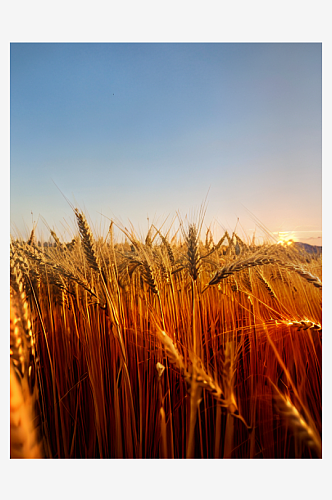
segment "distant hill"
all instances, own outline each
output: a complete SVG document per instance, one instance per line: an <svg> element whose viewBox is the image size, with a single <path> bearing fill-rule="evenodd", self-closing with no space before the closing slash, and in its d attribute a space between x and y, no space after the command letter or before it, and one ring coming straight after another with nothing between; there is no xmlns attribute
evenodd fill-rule
<svg viewBox="0 0 332 500"><path fill-rule="evenodd" d="M294 242L295 247L300 250L303 250L311 254L321 254L322 252L322 246L315 245L311 245L306 243L298 242Z"/></svg>

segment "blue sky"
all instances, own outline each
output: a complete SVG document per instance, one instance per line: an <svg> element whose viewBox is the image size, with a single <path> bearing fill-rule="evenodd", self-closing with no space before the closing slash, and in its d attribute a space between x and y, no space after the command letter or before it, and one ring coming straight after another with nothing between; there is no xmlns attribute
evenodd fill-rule
<svg viewBox="0 0 332 500"><path fill-rule="evenodd" d="M291 232L295 239L307 240L321 235L322 132L321 43L219 43L108 43L12 43L10 72L11 140L11 230L26 236L32 227L32 214L40 231L46 231L39 214L66 239L65 221L73 220L73 212L53 182L75 204L85 209L98 230L110 222L99 214L117 218L127 225L129 218L136 229L146 233L147 220L161 224L169 214L171 218L177 213L194 217L208 192L206 224L213 223L216 231L233 230L239 217L240 226L250 235L256 224L248 215L246 207L273 232Z"/></svg>

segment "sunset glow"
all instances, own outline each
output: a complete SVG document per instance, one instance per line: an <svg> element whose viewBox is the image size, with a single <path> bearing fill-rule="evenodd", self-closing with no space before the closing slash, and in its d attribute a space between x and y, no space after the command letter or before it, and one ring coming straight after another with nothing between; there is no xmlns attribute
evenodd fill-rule
<svg viewBox="0 0 332 500"><path fill-rule="evenodd" d="M296 237L293 231L285 231L283 232L279 232L278 235L278 244L280 244L286 246L290 245L295 242L297 241Z"/></svg>

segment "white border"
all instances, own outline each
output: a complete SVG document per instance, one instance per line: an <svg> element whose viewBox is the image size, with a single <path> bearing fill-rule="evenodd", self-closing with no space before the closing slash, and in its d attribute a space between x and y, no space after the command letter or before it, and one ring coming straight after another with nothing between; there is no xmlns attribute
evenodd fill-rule
<svg viewBox="0 0 332 500"><path fill-rule="evenodd" d="M330 297L328 281L330 277L331 265L328 260L331 234L329 230L331 167L330 146L331 86L331 42L328 3L324 1L306 2L287 0L272 1L194 2L175 0L166 2L144 1L100 2L88 3L61 0L56 2L31 1L27 2L11 0L2 7L0 37L1 71L1 150L2 154L1 191L3 214L1 273L2 291L2 367L8 367L9 295L9 113L9 42L94 42L99 41L132 42L199 42L222 41L235 42L323 42L323 254L324 258L323 323L324 402L323 423L324 437L323 460L292 461L288 460L240 461L156 461L152 460L72 461L45 461L34 462L10 461L7 456L8 444L9 404L3 404L1 443L4 482L1 488L11 498L20 498L23 492L26 498L83 498L100 497L141 498L209 498L211 494L223 495L231 494L233 498L251 497L256 498L325 498L331 488L328 482L328 471L332 470L330 460L331 427L327 422L331 414L330 393L331 373L328 353L331 352L330 321L325 305ZM8 382L1 393L9 400Z"/></svg>

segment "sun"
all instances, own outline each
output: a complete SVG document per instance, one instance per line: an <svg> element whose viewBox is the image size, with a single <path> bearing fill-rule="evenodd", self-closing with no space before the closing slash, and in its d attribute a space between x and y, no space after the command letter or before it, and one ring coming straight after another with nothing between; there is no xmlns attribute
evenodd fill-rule
<svg viewBox="0 0 332 500"><path fill-rule="evenodd" d="M296 238L294 232L295 231L284 231L282 232L278 232L278 241L277 243L284 246L289 246L293 244L296 240Z"/></svg>

